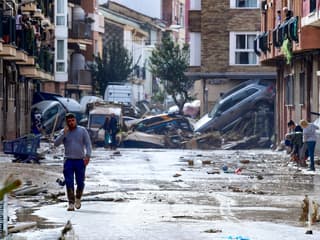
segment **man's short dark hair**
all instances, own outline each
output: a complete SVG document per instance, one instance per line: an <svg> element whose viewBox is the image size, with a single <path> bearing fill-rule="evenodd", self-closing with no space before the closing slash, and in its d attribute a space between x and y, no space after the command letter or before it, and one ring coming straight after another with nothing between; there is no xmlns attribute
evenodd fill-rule
<svg viewBox="0 0 320 240"><path fill-rule="evenodd" d="M291 126L295 125L295 122L292 120L291 119L288 123L288 127Z"/></svg>
<svg viewBox="0 0 320 240"><path fill-rule="evenodd" d="M75 115L72 113L67 113L65 117L67 118L65 119L75 118Z"/></svg>

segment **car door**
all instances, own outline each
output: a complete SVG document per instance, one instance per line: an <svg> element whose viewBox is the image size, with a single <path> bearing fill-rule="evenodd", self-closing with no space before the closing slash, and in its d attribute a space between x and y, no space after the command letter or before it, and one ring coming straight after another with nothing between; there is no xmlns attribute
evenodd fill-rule
<svg viewBox="0 0 320 240"><path fill-rule="evenodd" d="M219 123L219 129L220 129L236 120L247 112L248 108L248 107L245 103L246 97L247 99L250 94L247 90L241 90L241 91L237 93L232 95L230 99L228 100L228 104L225 104L227 105L222 107L224 107L223 111L220 116Z"/></svg>
<svg viewBox="0 0 320 240"><path fill-rule="evenodd" d="M238 119L243 116L254 107L255 101L255 97L254 99L255 93L259 90L255 88L247 88L249 89L244 89L235 96L233 98L233 105L230 111L229 115L230 123Z"/></svg>

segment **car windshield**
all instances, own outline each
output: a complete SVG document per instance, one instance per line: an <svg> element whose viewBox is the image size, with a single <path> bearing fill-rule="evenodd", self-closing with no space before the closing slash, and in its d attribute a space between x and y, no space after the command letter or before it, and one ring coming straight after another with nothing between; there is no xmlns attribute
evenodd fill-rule
<svg viewBox="0 0 320 240"><path fill-rule="evenodd" d="M220 105L219 101L218 103L216 103L210 112L209 111L208 117L212 117L210 118L214 117L220 106Z"/></svg>
<svg viewBox="0 0 320 240"><path fill-rule="evenodd" d="M102 127L103 123L104 124L106 116L105 114L93 114L91 115L90 116L90 122L88 127L91 128L98 128ZM118 122L119 120L119 116L115 115L115 119L116 118ZM111 117L110 115L109 117Z"/></svg>
<svg viewBox="0 0 320 240"><path fill-rule="evenodd" d="M104 123L105 119L105 115L101 114L102 115L94 114L96 115L91 115L90 118L90 124L89 128L97 128L101 127Z"/></svg>

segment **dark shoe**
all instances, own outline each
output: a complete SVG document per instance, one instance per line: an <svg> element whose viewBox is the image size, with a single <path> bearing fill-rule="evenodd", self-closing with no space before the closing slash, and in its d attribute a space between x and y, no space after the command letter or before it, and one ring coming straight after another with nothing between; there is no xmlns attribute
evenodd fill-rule
<svg viewBox="0 0 320 240"><path fill-rule="evenodd" d="M309 169L306 171L315 171L315 169Z"/></svg>

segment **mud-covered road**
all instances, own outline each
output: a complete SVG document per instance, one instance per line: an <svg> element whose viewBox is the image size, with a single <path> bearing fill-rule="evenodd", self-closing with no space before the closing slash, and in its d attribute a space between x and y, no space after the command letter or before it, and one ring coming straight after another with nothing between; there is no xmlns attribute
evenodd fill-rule
<svg viewBox="0 0 320 240"><path fill-rule="evenodd" d="M314 201L320 203L320 171L311 174L304 169L298 169L287 163L289 159L285 152L276 152L269 150L217 151L163 150L119 149L119 154L100 148L94 150L94 154L87 170L86 187L81 210L73 212L66 212L66 196L60 195L65 191L54 180L61 176L62 160L62 152L59 148L46 154L40 165L28 164L11 164L7 158L1 158L1 174L17 171L24 171L23 181L30 180L45 187L48 192L33 196L9 197L9 207L12 224L32 221L37 223L37 227L18 233L12 234L13 239L56 239L60 236L63 225L70 219L74 231L70 239L114 240L123 239L149 240L156 239L193 239L262 239L320 239L320 223L312 225L313 235L306 235L307 223L299 221L303 199L306 194Z"/></svg>

